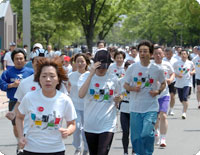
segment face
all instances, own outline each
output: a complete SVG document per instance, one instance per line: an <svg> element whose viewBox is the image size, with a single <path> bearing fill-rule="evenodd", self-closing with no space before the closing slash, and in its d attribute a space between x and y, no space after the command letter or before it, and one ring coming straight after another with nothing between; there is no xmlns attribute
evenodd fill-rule
<svg viewBox="0 0 200 155"><path fill-rule="evenodd" d="M141 45L139 49L139 53L140 61L143 62L149 62L151 57L150 51L148 46L142 45L142 47Z"/></svg>
<svg viewBox="0 0 200 155"><path fill-rule="evenodd" d="M98 46L99 50L101 48L104 48L104 43L99 43Z"/></svg>
<svg viewBox="0 0 200 155"><path fill-rule="evenodd" d="M42 68L41 73L39 79L39 81L43 91L48 92L54 91L56 90L56 86L60 83L59 82L58 76L56 70L53 66L46 66Z"/></svg>
<svg viewBox="0 0 200 155"><path fill-rule="evenodd" d="M124 60L123 55L122 54L118 54L115 58L116 63L120 65L123 64Z"/></svg>
<svg viewBox="0 0 200 155"><path fill-rule="evenodd" d="M186 51L182 51L181 54L182 61L183 60L187 60L188 59L188 55Z"/></svg>
<svg viewBox="0 0 200 155"><path fill-rule="evenodd" d="M52 49L51 45L48 45L47 48L48 51L51 51Z"/></svg>
<svg viewBox="0 0 200 155"><path fill-rule="evenodd" d="M137 50L136 49L132 49L131 51L131 55L134 59L137 55Z"/></svg>
<svg viewBox="0 0 200 155"><path fill-rule="evenodd" d="M163 52L161 48L154 50L153 56L156 63L157 62L161 62L163 57L164 57L164 56Z"/></svg>
<svg viewBox="0 0 200 155"><path fill-rule="evenodd" d="M96 69L96 74L99 76L104 76L106 74L107 70L108 69Z"/></svg>
<svg viewBox="0 0 200 155"><path fill-rule="evenodd" d="M10 46L10 50L13 51L14 50L16 46Z"/></svg>
<svg viewBox="0 0 200 155"><path fill-rule="evenodd" d="M23 54L22 53L18 53L16 54L15 54L14 58L14 62L15 68L20 69L24 67L25 63L25 59Z"/></svg>
<svg viewBox="0 0 200 155"><path fill-rule="evenodd" d="M87 65L85 58L83 56L79 56L76 60L76 65L78 70L85 70L85 69Z"/></svg>
<svg viewBox="0 0 200 155"><path fill-rule="evenodd" d="M165 53L165 57L170 60L173 55L173 52L172 51L168 51L166 52Z"/></svg>

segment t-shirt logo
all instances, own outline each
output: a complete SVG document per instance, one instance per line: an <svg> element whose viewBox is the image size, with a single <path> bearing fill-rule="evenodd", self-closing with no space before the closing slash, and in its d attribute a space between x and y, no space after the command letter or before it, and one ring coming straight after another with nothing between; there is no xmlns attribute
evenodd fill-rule
<svg viewBox="0 0 200 155"><path fill-rule="evenodd" d="M94 88L93 90L92 88L88 91L90 91L90 95L92 95L94 100L98 101L109 100L112 95L113 97L114 92L113 89L109 89L107 86L105 89L100 89L100 87L99 89L100 85L99 83L95 83Z"/></svg>
<svg viewBox="0 0 200 155"><path fill-rule="evenodd" d="M182 65L181 66L180 68L179 66L179 70L180 74L184 74L183 75L188 73L190 69L187 68Z"/></svg>
<svg viewBox="0 0 200 155"><path fill-rule="evenodd" d="M200 61L199 59L197 63L196 61L196 66L199 67L200 67Z"/></svg>
<svg viewBox="0 0 200 155"><path fill-rule="evenodd" d="M124 75L123 71L120 72L120 70L115 69L114 72L117 77L120 78L124 77L125 73Z"/></svg>
<svg viewBox="0 0 200 155"><path fill-rule="evenodd" d="M37 87L33 86L31 87L31 91L33 91L37 89L35 88Z"/></svg>
<svg viewBox="0 0 200 155"><path fill-rule="evenodd" d="M151 87L154 81L154 79L149 76L151 75L149 75L146 77L144 77L142 72L140 72L139 71L138 76L134 77L133 80L137 87L138 86L142 88L149 87Z"/></svg>
<svg viewBox="0 0 200 155"><path fill-rule="evenodd" d="M53 114L44 115L43 113L44 109L44 107L41 107L41 106L37 108L37 113L35 114L36 113L31 113L31 118L34 122L34 125L32 125L43 130L47 129L50 130L54 130L52 129L57 130L59 128L59 124L61 120L62 119L58 116L56 116L56 111L53 111Z"/></svg>

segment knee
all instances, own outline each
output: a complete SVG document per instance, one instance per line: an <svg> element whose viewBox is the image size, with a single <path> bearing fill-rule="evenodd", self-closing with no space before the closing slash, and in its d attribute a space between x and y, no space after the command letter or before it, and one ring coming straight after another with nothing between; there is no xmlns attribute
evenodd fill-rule
<svg viewBox="0 0 200 155"><path fill-rule="evenodd" d="M161 121L165 121L167 118L167 114L163 112L161 112L160 115L160 119Z"/></svg>

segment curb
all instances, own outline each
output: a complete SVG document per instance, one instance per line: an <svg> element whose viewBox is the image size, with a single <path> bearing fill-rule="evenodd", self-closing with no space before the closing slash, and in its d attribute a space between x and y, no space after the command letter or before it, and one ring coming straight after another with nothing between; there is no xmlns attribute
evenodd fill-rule
<svg viewBox="0 0 200 155"><path fill-rule="evenodd" d="M4 118L6 114L8 111L8 109L6 108L4 109L0 109L0 118Z"/></svg>

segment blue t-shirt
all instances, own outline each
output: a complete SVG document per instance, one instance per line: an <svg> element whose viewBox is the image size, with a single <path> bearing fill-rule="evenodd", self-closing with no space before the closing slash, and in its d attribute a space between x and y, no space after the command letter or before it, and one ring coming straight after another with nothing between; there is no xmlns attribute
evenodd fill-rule
<svg viewBox="0 0 200 155"><path fill-rule="evenodd" d="M8 85L12 83L14 83L15 80L19 79L21 80L33 74L34 72L34 70L30 68L26 67L24 67L21 69L16 69L14 66L9 69L3 72L0 79L0 88L2 91L6 91L7 92L7 96L10 100L15 101L18 99L14 98L14 95L17 89L18 88L8 88Z"/></svg>

